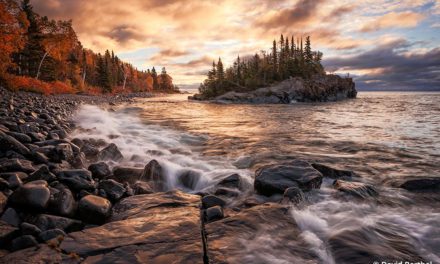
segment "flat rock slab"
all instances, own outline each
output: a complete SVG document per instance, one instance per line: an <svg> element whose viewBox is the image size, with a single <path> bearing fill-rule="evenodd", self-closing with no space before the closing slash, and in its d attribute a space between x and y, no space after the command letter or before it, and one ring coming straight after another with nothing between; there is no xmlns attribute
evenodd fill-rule
<svg viewBox="0 0 440 264"><path fill-rule="evenodd" d="M41 244L37 247L32 247L17 251L6 255L0 259L0 263L12 263L16 264L39 263L63 263L67 264L72 263L80 263L79 259L74 256L70 256L62 253L52 248L45 244Z"/></svg>
<svg viewBox="0 0 440 264"><path fill-rule="evenodd" d="M101 226L69 234L59 247L66 252L75 253L84 258L87 263L203 263L203 250L200 226L199 196L185 194L179 191L133 196L125 199L115 206L115 213L110 222Z"/></svg>
<svg viewBox="0 0 440 264"><path fill-rule="evenodd" d="M289 212L287 207L277 204L262 204L242 211L232 216L205 225L209 263L318 263L319 258L310 251L310 246L306 243L300 235L300 231L295 221Z"/></svg>

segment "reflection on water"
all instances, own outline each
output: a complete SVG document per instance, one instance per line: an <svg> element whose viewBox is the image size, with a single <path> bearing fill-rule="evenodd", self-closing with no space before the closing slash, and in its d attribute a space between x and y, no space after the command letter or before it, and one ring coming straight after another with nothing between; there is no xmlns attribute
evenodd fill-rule
<svg viewBox="0 0 440 264"><path fill-rule="evenodd" d="M333 103L282 105L231 105L188 102L185 95L170 96L166 100L160 98L138 103L142 109L141 116L146 124L156 124L208 137L201 150L204 155L226 156L232 159L246 159L253 168L264 163L298 157L338 164L353 169L367 179L380 179L405 175L439 175L440 141L440 93L374 93L359 93L359 99Z"/></svg>
<svg viewBox="0 0 440 264"><path fill-rule="evenodd" d="M92 129L83 134L80 129L75 136L84 137L100 137L119 146L125 158L122 162L127 165L143 167L149 159L156 159L164 166L167 173L169 188L184 188L177 180L178 176L189 171L202 176L193 192L207 190L224 177L236 172L246 178L249 184L242 196L254 195L252 189L254 171L261 165L291 160L297 158L326 163L355 171L366 182L372 183L378 188L380 195L377 199L362 201L340 195L332 186L332 182L326 179L320 189L307 194L308 205L301 209L292 207L290 213L300 229L302 238L310 245L310 249L322 263L365 263L377 254L400 260L416 260L423 259L435 263L440 262L440 208L439 196L427 197L383 186L383 182L389 178L408 176L440 176L440 93L359 93L359 99L332 103L281 105L241 105L188 102L185 95L174 95L163 98L140 99L133 105L118 108L115 112L105 111L93 106L84 106L76 116L80 127ZM272 256L274 252L280 253L284 248L275 243L277 252L270 250L272 235L262 232L261 240L265 245L246 243L253 251L261 251L257 256L260 262L290 263Z"/></svg>

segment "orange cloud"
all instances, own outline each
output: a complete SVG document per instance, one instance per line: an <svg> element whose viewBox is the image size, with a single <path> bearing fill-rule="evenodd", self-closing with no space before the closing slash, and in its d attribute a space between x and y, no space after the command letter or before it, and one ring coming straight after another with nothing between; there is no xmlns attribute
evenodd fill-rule
<svg viewBox="0 0 440 264"><path fill-rule="evenodd" d="M416 27L419 22L425 18L425 16L419 13L407 11L408 12L399 12L401 13L393 12L389 13L382 16L373 21L366 24L359 30L362 32L368 32L375 31L387 28L396 27L406 28L411 27Z"/></svg>

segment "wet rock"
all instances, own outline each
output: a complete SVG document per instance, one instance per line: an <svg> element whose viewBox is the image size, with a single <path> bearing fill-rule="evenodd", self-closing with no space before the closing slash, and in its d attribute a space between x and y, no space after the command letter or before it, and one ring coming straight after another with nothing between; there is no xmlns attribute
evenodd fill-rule
<svg viewBox="0 0 440 264"><path fill-rule="evenodd" d="M69 162L73 159L74 156L72 148L70 144L66 143L60 143L62 144L58 144L55 148L56 154L54 160L56 162L60 162L61 160L65 160Z"/></svg>
<svg viewBox="0 0 440 264"><path fill-rule="evenodd" d="M356 175L353 171L337 169L324 164L317 163L313 163L312 166L317 170L322 173L323 176L326 177L334 179L347 178L356 177Z"/></svg>
<svg viewBox="0 0 440 264"><path fill-rule="evenodd" d="M31 173L36 170L35 169L30 161L21 159L8 159L4 160L0 160L0 173L7 172L20 172Z"/></svg>
<svg viewBox="0 0 440 264"><path fill-rule="evenodd" d="M425 191L432 192L440 191L440 177L427 177L422 176L418 177L406 177L398 179L394 179L388 182L391 186L408 190L408 191L421 192Z"/></svg>
<svg viewBox="0 0 440 264"><path fill-rule="evenodd" d="M62 216L73 217L75 213L77 205L73 196L72 192L67 188L63 188L58 192L53 194L52 196L53 196L50 202L50 208L54 213Z"/></svg>
<svg viewBox="0 0 440 264"><path fill-rule="evenodd" d="M22 249L32 247L34 247L38 245L38 243L34 237L30 235L23 235L12 240L11 247L12 251L16 251Z"/></svg>
<svg viewBox="0 0 440 264"><path fill-rule="evenodd" d="M40 214L35 216L30 216L25 220L28 222L35 225L43 231L54 229L61 229L67 232L78 231L82 229L84 225L81 221L64 217L52 215L44 214Z"/></svg>
<svg viewBox="0 0 440 264"><path fill-rule="evenodd" d="M85 164L87 163L84 153L81 152L81 153L75 155L71 161L70 159L70 164L71 164L73 168L80 169L85 168Z"/></svg>
<svg viewBox="0 0 440 264"><path fill-rule="evenodd" d="M140 180L143 172L143 168L125 167L115 167L113 170L113 177L116 181L121 182L127 182L131 184L134 184L135 182Z"/></svg>
<svg viewBox="0 0 440 264"><path fill-rule="evenodd" d="M99 263L137 263L141 259L146 260L150 263L203 263L203 247L200 235L200 214L198 206L199 198L200 197L176 191L175 192L159 193L148 195L139 195L126 198L114 206L114 214L110 222L98 227L94 227L78 232L68 234L59 247L66 252L75 252L80 256L85 258L85 262Z"/></svg>
<svg viewBox="0 0 440 264"><path fill-rule="evenodd" d="M283 203L291 203L298 204L304 201L305 197L304 198L304 194L300 188L296 187L290 187L286 189L283 195Z"/></svg>
<svg viewBox="0 0 440 264"><path fill-rule="evenodd" d="M14 173L9 176L8 181L9 188L14 190L19 187L23 184L19 176L15 173Z"/></svg>
<svg viewBox="0 0 440 264"><path fill-rule="evenodd" d="M86 190L92 190L95 188L93 178L92 180L92 175L90 171L83 169L74 169L72 170L68 170L60 171L58 174L58 179L62 182L66 184L67 186L75 191Z"/></svg>
<svg viewBox="0 0 440 264"><path fill-rule="evenodd" d="M32 152L31 150L31 155L32 159L35 163L36 164L48 164L49 162L49 157L48 157L44 154L40 152L33 150Z"/></svg>
<svg viewBox="0 0 440 264"><path fill-rule="evenodd" d="M31 235L37 237L41 232L41 230L36 226L25 222L21 224L20 227L22 235Z"/></svg>
<svg viewBox="0 0 440 264"><path fill-rule="evenodd" d="M51 173L49 169L46 165L42 165L39 169L34 172L30 174L27 180L30 181L40 180L44 180L50 183L51 182L55 180L56 180L56 176L52 173Z"/></svg>
<svg viewBox="0 0 440 264"><path fill-rule="evenodd" d="M15 227L19 227L21 223L21 220L14 208L9 207L3 214L0 219L2 221L10 225Z"/></svg>
<svg viewBox="0 0 440 264"><path fill-rule="evenodd" d="M18 177L21 181L27 181L28 176L29 175L23 172L7 172L5 173L0 173L0 178L6 179L6 180L10 178L10 176L14 175Z"/></svg>
<svg viewBox="0 0 440 264"><path fill-rule="evenodd" d="M80 148L84 145L84 143L81 139L77 138L75 138L71 140L71 142Z"/></svg>
<svg viewBox="0 0 440 264"><path fill-rule="evenodd" d="M194 190L200 178L200 174L197 172L190 170L186 170L188 171L184 171L181 175L178 176L178 180L179 184L189 189Z"/></svg>
<svg viewBox="0 0 440 264"><path fill-rule="evenodd" d="M0 132L0 149L5 150L12 150L22 155L26 156L30 155L30 153L29 149L13 137L8 135L1 131Z"/></svg>
<svg viewBox="0 0 440 264"><path fill-rule="evenodd" d="M93 178L102 179L107 177L111 175L111 172L109 166L104 162L99 162L97 163L91 164L88 168L89 171L91 171L92 175Z"/></svg>
<svg viewBox="0 0 440 264"><path fill-rule="evenodd" d="M58 251L58 249L50 247L45 244L40 244L37 249L34 247L24 249L13 252L8 254L2 258L0 260L3 263L26 264L27 263L67 263L71 264L75 263L79 263L79 259L75 258L74 254L71 256L62 253Z"/></svg>
<svg viewBox="0 0 440 264"><path fill-rule="evenodd" d="M239 191L236 189L229 188L223 187L219 187L221 188L217 188L214 194L216 195L230 197L236 197L240 195L240 191Z"/></svg>
<svg viewBox="0 0 440 264"><path fill-rule="evenodd" d="M225 206L226 202L222 199L216 196L212 195L207 195L202 198L202 204L203 208L207 209L208 208L215 206L221 206L221 207Z"/></svg>
<svg viewBox="0 0 440 264"><path fill-rule="evenodd" d="M18 228L11 225L3 221L0 221L0 244L2 248L6 245L9 244L12 239L13 239L20 234L18 233L20 233Z"/></svg>
<svg viewBox="0 0 440 264"><path fill-rule="evenodd" d="M89 143L84 143L84 144L81 148L81 153L82 151L85 155L87 159L89 159L93 160L97 158L99 151L99 149Z"/></svg>
<svg viewBox="0 0 440 264"><path fill-rule="evenodd" d="M10 186L9 187L9 182L2 178L0 178L0 192L3 191L9 190Z"/></svg>
<svg viewBox="0 0 440 264"><path fill-rule="evenodd" d="M103 180L99 182L98 187L100 189L104 190L107 196L110 200L114 202L119 200L124 194L126 190L122 184L115 181L111 179L107 180Z"/></svg>
<svg viewBox="0 0 440 264"><path fill-rule="evenodd" d="M231 188L241 189L242 184L242 180L240 175L238 174L233 174L221 180L217 185L218 187L222 187Z"/></svg>
<svg viewBox="0 0 440 264"><path fill-rule="evenodd" d="M209 223L210 222L211 222L222 219L224 216L224 215L222 207L218 206L214 206L205 210L205 221Z"/></svg>
<svg viewBox="0 0 440 264"><path fill-rule="evenodd" d="M378 195L378 191L372 185L359 182L350 182L342 180L335 180L333 184L333 185L335 189L352 195L360 198L364 198L374 197Z"/></svg>
<svg viewBox="0 0 440 264"><path fill-rule="evenodd" d="M26 134L15 132L8 132L5 134L7 134L13 137L21 143L24 144L33 142L32 141L32 139L28 136Z"/></svg>
<svg viewBox="0 0 440 264"><path fill-rule="evenodd" d="M64 237L66 236L66 234L63 230L59 229L49 229L51 230L47 230L40 233L38 237L40 241L42 241L44 242L55 238Z"/></svg>
<svg viewBox="0 0 440 264"><path fill-rule="evenodd" d="M275 260L281 259L289 263L320 263L320 261L315 253L310 249L310 245L305 241L294 219L288 211L288 207L277 204L266 204L268 203L249 208L223 219L210 223L205 224L205 231L208 248L207 252L210 263L271 263ZM257 248L257 250L243 250L243 248ZM260 246L263 245L268 245L269 242L271 246Z"/></svg>
<svg viewBox="0 0 440 264"><path fill-rule="evenodd" d="M407 261L414 263L421 261L426 261L418 253L416 249L411 243L411 239L405 233L402 229L386 225L380 226L361 226L355 229L345 229L331 236L328 241L328 244L336 263L373 263L378 260L388 263L393 263L396 259L403 262ZM374 246L371 244L374 240Z"/></svg>
<svg viewBox="0 0 440 264"><path fill-rule="evenodd" d="M122 154L119 150L117 146L113 143L110 144L99 152L98 154L98 158L101 160L112 160L117 162L122 160L123 159L123 155Z"/></svg>
<svg viewBox="0 0 440 264"><path fill-rule="evenodd" d="M132 187L135 195L150 194L154 192L153 190L147 182L139 181L137 181Z"/></svg>
<svg viewBox="0 0 440 264"><path fill-rule="evenodd" d="M7 198L1 191L0 193L0 215L2 214L7 203Z"/></svg>
<svg viewBox="0 0 440 264"><path fill-rule="evenodd" d="M92 195L88 195L80 199L78 206L78 213L82 220L89 223L102 224L110 214L111 206L111 202L106 199L98 196Z"/></svg>
<svg viewBox="0 0 440 264"><path fill-rule="evenodd" d="M19 188L10 196L9 200L12 205L30 210L40 211L44 210L47 206L49 201L50 196L50 192L47 185L47 181L34 181L25 184Z"/></svg>
<svg viewBox="0 0 440 264"><path fill-rule="evenodd" d="M163 170L160 164L155 160L151 160L145 167L142 174L141 179L142 180L149 182L150 185L154 190L159 191L164 191L166 188L166 178Z"/></svg>
<svg viewBox="0 0 440 264"><path fill-rule="evenodd" d="M290 187L298 187L304 191L308 191L312 189L320 188L322 181L322 174L311 166L308 162L300 160L296 160L292 162L280 165L271 165L265 166L257 170L255 178L254 187L258 193L268 196L275 194L283 194L286 189Z"/></svg>

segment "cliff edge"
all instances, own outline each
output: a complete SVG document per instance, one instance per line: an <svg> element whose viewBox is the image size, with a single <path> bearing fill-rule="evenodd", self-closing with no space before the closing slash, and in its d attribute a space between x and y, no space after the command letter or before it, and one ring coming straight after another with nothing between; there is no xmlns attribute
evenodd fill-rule
<svg viewBox="0 0 440 264"><path fill-rule="evenodd" d="M260 88L256 90L247 92L238 92L232 91L211 99L198 94L187 98L191 100L210 100L216 102L247 103L257 103L286 104L294 102L320 102L335 101L352 98L356 98L357 92L355 88L355 84L351 78L345 78L335 75L318 75L306 80L298 77L285 80L275 85L268 87Z"/></svg>

